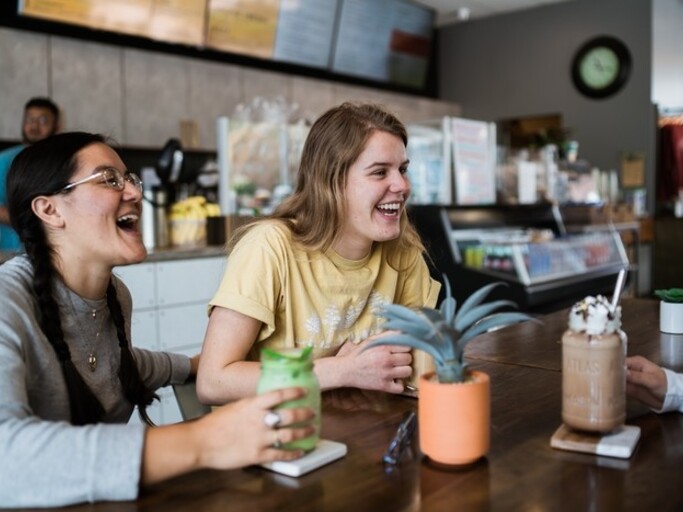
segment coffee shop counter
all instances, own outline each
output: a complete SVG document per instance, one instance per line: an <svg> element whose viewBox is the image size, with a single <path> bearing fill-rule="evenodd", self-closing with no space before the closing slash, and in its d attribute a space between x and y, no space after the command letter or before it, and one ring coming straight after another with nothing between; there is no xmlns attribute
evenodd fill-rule
<svg viewBox="0 0 683 512"><path fill-rule="evenodd" d="M145 263L154 262L202 258L221 256L226 254L225 246L220 245L214 246L175 247L152 249L148 250L148 254ZM3 263L19 253L11 251L0 251L0 263Z"/></svg>
<svg viewBox="0 0 683 512"><path fill-rule="evenodd" d="M214 257L226 255L226 250L224 246L212 246L178 247L167 248L148 250L148 255L145 261L150 262L169 261L173 260L190 259Z"/></svg>

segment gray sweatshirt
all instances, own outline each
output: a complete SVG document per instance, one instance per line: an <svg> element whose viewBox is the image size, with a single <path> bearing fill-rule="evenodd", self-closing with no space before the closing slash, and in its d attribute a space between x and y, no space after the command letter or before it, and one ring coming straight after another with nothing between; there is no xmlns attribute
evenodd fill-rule
<svg viewBox="0 0 683 512"><path fill-rule="evenodd" d="M73 362L106 411L103 423L79 427L71 425L68 394L58 358L39 326L36 302L32 293L32 266L26 256L18 256L0 266L0 462L0 507L40 507L106 500L132 500L138 496L145 426L126 423L134 409L124 396L118 376L120 353L114 325L104 300L87 302L72 292L60 281L56 285L64 338L70 349ZM151 389L186 381L190 370L189 357L134 348L133 352L142 378ZM124 316L129 340L132 306L130 293L123 283L113 277ZM88 365L88 356L91 352L97 356L97 367L93 372Z"/></svg>

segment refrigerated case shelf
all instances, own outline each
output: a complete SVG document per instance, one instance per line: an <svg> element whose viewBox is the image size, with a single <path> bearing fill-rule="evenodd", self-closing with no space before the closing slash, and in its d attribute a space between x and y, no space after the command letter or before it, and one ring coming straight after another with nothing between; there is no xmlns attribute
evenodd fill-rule
<svg viewBox="0 0 683 512"><path fill-rule="evenodd" d="M608 225L585 232L567 232L560 210L551 204L529 206L494 206L472 207L444 206L412 206L410 215L427 247L433 277L440 280L445 276L450 280L456 300L461 303L478 288L489 283L499 281L507 285L496 289L491 296L515 301L523 311L546 312L565 307L587 295L611 294L619 270L629 267L629 259L618 231Z"/></svg>
<svg viewBox="0 0 683 512"><path fill-rule="evenodd" d="M547 281L590 275L592 273L615 268L623 268L629 264L618 233L607 231L565 236L541 242L519 241L525 237L516 231L497 234L497 240L491 241L488 233L481 231L476 239L472 237L475 233L470 232L469 240L462 240L458 233L453 233L452 242L456 247L459 255L458 262L471 269L487 272L505 279L511 279L528 286Z"/></svg>

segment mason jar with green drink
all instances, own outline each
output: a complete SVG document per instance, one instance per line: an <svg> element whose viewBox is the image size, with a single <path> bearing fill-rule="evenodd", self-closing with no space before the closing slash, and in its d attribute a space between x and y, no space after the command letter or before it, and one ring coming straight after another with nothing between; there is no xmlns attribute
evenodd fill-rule
<svg viewBox="0 0 683 512"><path fill-rule="evenodd" d="M273 390L291 387L300 387L308 389L308 393L301 399L286 402L278 408L287 408L308 407L314 411L315 416L312 422L316 429L315 434L304 439L294 441L283 445L283 449L301 449L305 451L312 451L318 443L321 424L321 393L317 378L313 370L312 347L301 349L286 349L276 350L267 348L261 349L261 373L257 387L257 393L261 394Z"/></svg>

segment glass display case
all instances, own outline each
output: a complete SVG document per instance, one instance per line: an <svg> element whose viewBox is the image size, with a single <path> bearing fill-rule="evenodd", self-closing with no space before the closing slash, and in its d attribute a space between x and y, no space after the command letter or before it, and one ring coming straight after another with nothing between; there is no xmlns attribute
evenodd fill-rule
<svg viewBox="0 0 683 512"><path fill-rule="evenodd" d="M602 232L568 235L558 238L550 237L531 229L522 231L516 230L504 230L496 232L469 230L452 232L452 243L457 256L456 261L467 268L490 274L504 280L514 280L527 286L550 281L571 278L575 276L603 272L626 267L629 263L619 235L616 231L607 230Z"/></svg>
<svg viewBox="0 0 683 512"><path fill-rule="evenodd" d="M409 213L427 248L433 277L441 281L445 275L451 282L456 299L461 304L473 291L486 284L498 281L506 284L494 290L493 297L513 300L525 311L546 312L568 306L586 295L611 295L619 270L629 267L629 260L619 233L607 224L586 232L567 232L560 209L550 204L535 205L462 207L454 206L412 206Z"/></svg>

